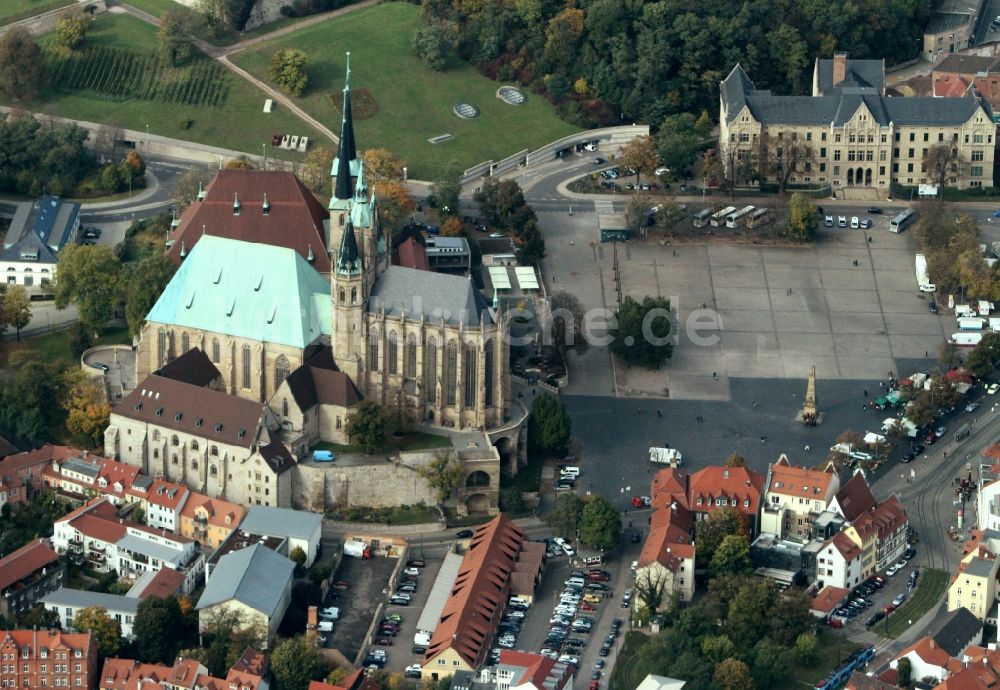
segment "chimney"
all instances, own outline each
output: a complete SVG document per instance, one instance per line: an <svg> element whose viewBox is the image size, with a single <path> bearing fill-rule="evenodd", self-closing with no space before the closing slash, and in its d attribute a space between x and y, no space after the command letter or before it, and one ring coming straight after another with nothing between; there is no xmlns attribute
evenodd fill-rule
<svg viewBox="0 0 1000 690"><path fill-rule="evenodd" d="M835 52L833 58L833 65L832 86L836 86L842 82L846 76L847 52Z"/></svg>

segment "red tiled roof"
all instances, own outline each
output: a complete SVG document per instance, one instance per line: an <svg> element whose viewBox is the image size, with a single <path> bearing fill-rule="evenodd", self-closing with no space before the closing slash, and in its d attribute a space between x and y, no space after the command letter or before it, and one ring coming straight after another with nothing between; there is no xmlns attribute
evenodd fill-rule
<svg viewBox="0 0 1000 690"><path fill-rule="evenodd" d="M181 517L193 519L198 508L204 507L208 522L211 525L228 529L236 529L242 521L246 514L246 509L242 506L219 499L214 499L198 492L193 492L181 511Z"/></svg>
<svg viewBox="0 0 1000 690"><path fill-rule="evenodd" d="M472 668L477 668L484 657L494 633L496 622L506 603L509 574L514 568L524 535L521 529L507 517L502 514L476 529L460 567L427 651L424 664L428 665L445 650L452 649Z"/></svg>
<svg viewBox="0 0 1000 690"><path fill-rule="evenodd" d="M658 508L668 507L674 502L687 507L688 476L683 468L672 467L660 470L655 474L651 483L650 494L652 507L654 511Z"/></svg>
<svg viewBox="0 0 1000 690"><path fill-rule="evenodd" d="M367 677L364 673L364 669L358 669L335 684L331 684L319 681L311 681L307 690L380 690L381 686L372 679Z"/></svg>
<svg viewBox="0 0 1000 690"><path fill-rule="evenodd" d="M90 538L99 540L108 543L116 543L126 535L126 526L118 519L116 507L105 498L100 498L81 506L56 522L59 523L66 522L82 534Z"/></svg>
<svg viewBox="0 0 1000 690"><path fill-rule="evenodd" d="M62 650L82 650L84 659L89 659L91 645L97 645L89 633L66 633L54 630L28 630L24 629L12 630L0 630L0 648L5 647L30 648L33 658L43 646L50 651L57 649Z"/></svg>
<svg viewBox="0 0 1000 690"><path fill-rule="evenodd" d="M947 652L943 649L929 636L924 636L896 655L895 659L899 659L913 652L922 660L926 663L944 668L948 663L950 657Z"/></svg>
<svg viewBox="0 0 1000 690"><path fill-rule="evenodd" d="M843 588L827 585L813 599L810 606L811 609L825 613L829 613L841 603L850 590Z"/></svg>
<svg viewBox="0 0 1000 690"><path fill-rule="evenodd" d="M905 508L896 496L891 496L878 504L874 509L866 511L851 523L864 540L874 531L880 539L887 537L909 522Z"/></svg>
<svg viewBox="0 0 1000 690"><path fill-rule="evenodd" d="M877 503L863 474L857 472L839 490L835 495L835 499L845 519L851 522L863 513L875 507Z"/></svg>
<svg viewBox="0 0 1000 690"><path fill-rule="evenodd" d="M522 673L511 679L510 686L522 686L530 683L536 688L551 688L551 690L559 690L567 685L567 681L572 677L572 667L564 665L562 671L562 675L556 684L549 686L545 682L552 674L557 662L539 654L504 649L500 651L499 664L510 667L517 667L523 669Z"/></svg>
<svg viewBox="0 0 1000 690"><path fill-rule="evenodd" d="M180 503L190 491L185 485L167 481L161 478L157 478L152 483L146 492L129 492L133 495L141 496L148 502L169 510L175 510Z"/></svg>
<svg viewBox="0 0 1000 690"><path fill-rule="evenodd" d="M790 496L813 499L825 499L832 480L836 475L832 464L822 471L806 468L802 466L792 466L783 454L780 459L771 465L770 474L770 485L764 490Z"/></svg>
<svg viewBox="0 0 1000 690"><path fill-rule="evenodd" d="M43 567L58 561L58 554L53 550L45 539L36 539L23 546L0 560L0 591L17 582Z"/></svg>
<svg viewBox="0 0 1000 690"><path fill-rule="evenodd" d="M724 499L729 507L734 507L747 516L755 516L758 512L765 479L763 475L743 467L709 466L691 475L688 496L688 504L694 512L707 512L727 506L716 506L716 499Z"/></svg>
<svg viewBox="0 0 1000 690"><path fill-rule="evenodd" d="M1000 443L995 443L982 450L981 457L986 458L991 458L995 460L1000 461Z"/></svg>
<svg viewBox="0 0 1000 690"><path fill-rule="evenodd" d="M968 88L969 83L964 77L957 75L942 75L935 78L933 82L933 95L936 97L959 97L964 96Z"/></svg>
<svg viewBox="0 0 1000 690"><path fill-rule="evenodd" d="M861 548L853 541L849 538L845 532L837 532L826 544L832 544L847 562L851 562L860 556L861 552Z"/></svg>
<svg viewBox="0 0 1000 690"><path fill-rule="evenodd" d="M267 657L265 655L251 647L247 647L244 651L240 659L233 665L232 670L244 673L248 673L260 676L264 676L268 669Z"/></svg>
<svg viewBox="0 0 1000 690"><path fill-rule="evenodd" d="M117 461L105 458L97 458L100 468L95 484L100 492L113 495L119 498L123 497L136 478L142 472L139 468ZM100 487L100 479L106 480L107 487ZM123 488L119 491L115 489L116 482Z"/></svg>
<svg viewBox="0 0 1000 690"><path fill-rule="evenodd" d="M405 267L421 270L430 270L425 247L412 236L402 242L398 247L396 251L396 264Z"/></svg>
<svg viewBox="0 0 1000 690"><path fill-rule="evenodd" d="M850 677L844 690L896 690L899 686L887 683L877 678L868 675L862 671L854 671Z"/></svg>
<svg viewBox="0 0 1000 690"><path fill-rule="evenodd" d="M958 671L947 677L943 682L935 687L939 690L988 690L994 685L985 683L972 669L966 668Z"/></svg>
<svg viewBox="0 0 1000 690"><path fill-rule="evenodd" d="M308 261L311 249L314 269L322 273L330 272L330 261L326 248L324 221L329 218L328 212L309 190L292 173L279 171L256 171L237 169L224 169L206 186L204 201L194 201L182 214L179 226L168 235L173 244L166 252L169 257L179 264L181 247L190 252L203 234L290 248ZM239 198L240 214L234 215L234 194ZM270 209L268 216L262 212L265 193Z"/></svg>
<svg viewBox="0 0 1000 690"><path fill-rule="evenodd" d="M184 582L185 578L184 574L174 569L165 567L158 570L148 585L139 595L139 599L153 597L166 598L177 593L181 588Z"/></svg>

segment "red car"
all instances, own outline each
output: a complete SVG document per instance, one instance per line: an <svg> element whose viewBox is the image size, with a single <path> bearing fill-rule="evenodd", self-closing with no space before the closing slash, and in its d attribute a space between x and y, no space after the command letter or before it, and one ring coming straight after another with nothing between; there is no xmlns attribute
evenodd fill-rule
<svg viewBox="0 0 1000 690"><path fill-rule="evenodd" d="M608 582L611 578L603 573L595 572L589 572L586 577L587 580L593 582Z"/></svg>
<svg viewBox="0 0 1000 690"><path fill-rule="evenodd" d="M345 581L341 580L334 583L332 588L342 591L349 589L349 584Z"/></svg>
<svg viewBox="0 0 1000 690"><path fill-rule="evenodd" d="M381 646L392 646L392 639L388 637L379 637L374 640L374 644Z"/></svg>
<svg viewBox="0 0 1000 690"><path fill-rule="evenodd" d="M588 602L582 602L580 606L581 610L590 612L592 611L596 611L596 606Z"/></svg>
<svg viewBox="0 0 1000 690"><path fill-rule="evenodd" d="M633 496L631 499L631 503L633 507L639 508L643 507L643 502L641 496Z"/></svg>
<svg viewBox="0 0 1000 690"><path fill-rule="evenodd" d="M896 608L897 607L893 604L891 603L884 605L882 610L887 614L889 614L893 612Z"/></svg>
<svg viewBox="0 0 1000 690"><path fill-rule="evenodd" d="M843 628L843 622L840 618L832 617L827 620L827 626L834 628Z"/></svg>
<svg viewBox="0 0 1000 690"><path fill-rule="evenodd" d="M598 690L600 686L600 682L597 680L591 680L589 686L589 690Z"/></svg>

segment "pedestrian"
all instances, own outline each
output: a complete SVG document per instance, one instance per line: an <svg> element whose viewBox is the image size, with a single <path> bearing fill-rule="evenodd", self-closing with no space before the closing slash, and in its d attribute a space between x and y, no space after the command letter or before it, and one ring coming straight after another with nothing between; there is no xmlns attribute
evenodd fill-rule
<svg viewBox="0 0 1000 690"><path fill-rule="evenodd" d="M929 353L926 349L925 352L925 358L929 356Z"/></svg>
<svg viewBox="0 0 1000 690"><path fill-rule="evenodd" d="M868 396L868 390L866 389L864 389L863 394L866 399Z"/></svg>
<svg viewBox="0 0 1000 690"><path fill-rule="evenodd" d="M656 411L658 419L659 418L662 418L662 414L660 410L659 409Z"/></svg>
<svg viewBox="0 0 1000 690"><path fill-rule="evenodd" d="M535 396L536 394L536 390L534 387L532 390L532 395Z"/></svg>
<svg viewBox="0 0 1000 690"><path fill-rule="evenodd" d="M676 250L673 250L672 254L675 258L676 256Z"/></svg>
<svg viewBox="0 0 1000 690"><path fill-rule="evenodd" d="M873 238L870 235L868 238L868 242L871 243L872 243Z"/></svg>
<svg viewBox="0 0 1000 690"><path fill-rule="evenodd" d="M752 401L752 407L755 408L757 407L757 405L756 401Z"/></svg>
<svg viewBox="0 0 1000 690"><path fill-rule="evenodd" d="M713 372L713 378L714 380L718 380L717 372Z"/></svg>

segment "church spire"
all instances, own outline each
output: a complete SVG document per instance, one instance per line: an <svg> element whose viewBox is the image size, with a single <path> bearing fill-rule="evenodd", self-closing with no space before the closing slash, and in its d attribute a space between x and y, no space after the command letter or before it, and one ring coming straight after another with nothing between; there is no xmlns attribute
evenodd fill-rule
<svg viewBox="0 0 1000 690"><path fill-rule="evenodd" d="M341 200L348 200L353 198L353 191L351 187L351 162L355 160L357 155L354 135L350 93L350 55L348 51L345 84L343 96L343 117L338 149L336 172L337 179L334 191L334 198Z"/></svg>
<svg viewBox="0 0 1000 690"><path fill-rule="evenodd" d="M349 219L343 233L336 263L336 270L338 274L347 275L359 275L361 271L360 255L353 224Z"/></svg>

